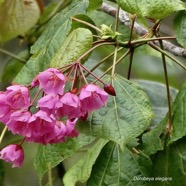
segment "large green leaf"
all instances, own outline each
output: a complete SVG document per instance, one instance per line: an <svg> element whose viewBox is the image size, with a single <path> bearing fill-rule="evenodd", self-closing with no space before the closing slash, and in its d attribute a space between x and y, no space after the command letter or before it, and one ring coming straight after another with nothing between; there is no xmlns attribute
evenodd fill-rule
<svg viewBox="0 0 186 186"><path fill-rule="evenodd" d="M93 167L91 176L88 182L87 186L123 186L127 185L140 186L144 185L145 181L141 180L138 180L139 177L149 177L150 172L152 164L150 159L142 153L138 154L125 147L123 151L122 152L118 145L112 142L110 142L103 148L96 162Z"/></svg>
<svg viewBox="0 0 186 186"><path fill-rule="evenodd" d="M151 181L151 186L159 186L172 185L172 186L176 185L181 186L185 186L186 184L186 142L185 144L186 138L183 138L176 142L175 142L169 146L166 147L164 151L160 151L152 157L153 164L152 173L151 177L154 177L155 181L152 183Z"/></svg>
<svg viewBox="0 0 186 186"><path fill-rule="evenodd" d="M90 136L85 136L87 135L80 134L78 138L69 139L64 143L60 143L52 145L48 145L44 146L43 145L39 146L38 152L36 156L34 161L35 167L39 176L40 180L41 180L43 176L49 169L54 167L64 160L65 159L73 155L77 150L86 145L91 143L95 138Z"/></svg>
<svg viewBox="0 0 186 186"><path fill-rule="evenodd" d="M104 146L108 141L103 139L100 139L90 148L89 149L83 157L78 161L68 170L63 179L64 185L67 186L75 186L75 184L78 180L79 181L83 183L83 182L87 181L90 176L93 164L94 164L100 152Z"/></svg>
<svg viewBox="0 0 186 186"><path fill-rule="evenodd" d="M164 84L152 81L142 80L138 80L135 82L137 82L142 86L144 90L147 94L150 100L150 102L153 108L154 113L154 117L152 121L151 127L153 127L160 123L162 120L166 115L168 110L168 106L167 97L166 87ZM170 87L171 102L173 102L177 94L178 90L172 87Z"/></svg>
<svg viewBox="0 0 186 186"><path fill-rule="evenodd" d="M171 0L136 0L117 0L118 4L120 5L122 9L130 13L135 14L139 16L145 16L156 19L162 19L168 16L174 12L174 11L185 10L185 3L179 0L169 1Z"/></svg>
<svg viewBox="0 0 186 186"><path fill-rule="evenodd" d="M175 141L183 137L184 136L186 136L186 81L180 90L173 105L172 113L173 111L172 118L172 133L170 137L170 143Z"/></svg>
<svg viewBox="0 0 186 186"><path fill-rule="evenodd" d="M0 42L4 42L11 39L16 36L19 35L24 35L29 29L35 25L39 18L40 14L40 10L36 0L22 1L24 0L13 0L15 1L9 0L7 0L2 3L0 0L0 29Z"/></svg>
<svg viewBox="0 0 186 186"><path fill-rule="evenodd" d="M170 140L169 143L171 143L181 138L186 135L186 89L186 83L185 83L177 95L172 107L172 132L170 136ZM149 132L145 133L142 138L143 142L143 148L144 153L148 155L153 154L159 150L162 150L164 145L164 139L162 139L166 134L166 127L168 124L168 116L166 116L158 126L153 129Z"/></svg>
<svg viewBox="0 0 186 186"><path fill-rule="evenodd" d="M148 155L154 154L155 153L160 150L163 150L164 145L165 141L165 137L166 133L165 129L168 121L168 119L166 116L163 121L162 119L162 122L154 128L148 132L144 134L143 133L142 140L142 144L143 152Z"/></svg>
<svg viewBox="0 0 186 186"><path fill-rule="evenodd" d="M31 49L31 52L33 55L22 69L14 81L21 84L29 84L30 82L39 72L44 70L49 67L52 59L56 54L63 44L66 37L68 35L71 28L71 21L70 17L76 14L82 13L86 13L85 12L87 6L87 2L86 0L80 1L81 0L77 0L71 4L65 9L63 10L54 17L51 20L46 27L44 32Z"/></svg>
<svg viewBox="0 0 186 186"><path fill-rule="evenodd" d="M64 65L69 64L75 61L76 60L88 50L92 47L92 43L93 39L92 33L87 29L82 28L78 28L71 33L60 47L51 61L50 66L58 68Z"/></svg>
<svg viewBox="0 0 186 186"><path fill-rule="evenodd" d="M174 25L176 33L176 38L180 45L181 44L185 49L186 47L186 11L179 11L174 20Z"/></svg>
<svg viewBox="0 0 186 186"><path fill-rule="evenodd" d="M107 106L97 111L93 112L93 114L89 116L88 120L84 123L79 123L79 131L87 133L96 136L111 140L121 145L125 144L131 139L136 137L142 133L150 124L153 115L152 110L148 98L146 94L140 86L127 80L123 77L119 75L115 75L112 83L115 89L117 96L115 97L111 95L108 101Z"/></svg>

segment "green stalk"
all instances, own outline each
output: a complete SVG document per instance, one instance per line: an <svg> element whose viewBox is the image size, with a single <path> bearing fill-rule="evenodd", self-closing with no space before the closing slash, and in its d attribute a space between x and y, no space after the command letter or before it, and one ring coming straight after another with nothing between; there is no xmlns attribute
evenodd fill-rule
<svg viewBox="0 0 186 186"><path fill-rule="evenodd" d="M52 179L52 171L50 163L49 162L48 169L49 167L48 174L48 178L49 186L53 186Z"/></svg>
<svg viewBox="0 0 186 186"><path fill-rule="evenodd" d="M80 57L80 58L75 61L78 62L79 62L90 53L97 48L101 46L108 45L114 45L117 43L115 42L103 42L105 43L101 43L96 45L90 49L81 56Z"/></svg>
<svg viewBox="0 0 186 186"><path fill-rule="evenodd" d="M9 56L13 58L18 60L19 61L24 64L27 63L25 62L27 61L22 58L18 57L14 54L8 51L1 48L0 47L0 52Z"/></svg>
<svg viewBox="0 0 186 186"><path fill-rule="evenodd" d="M5 126L1 134L0 139L0 144L1 144L4 136L7 130L7 126Z"/></svg>
<svg viewBox="0 0 186 186"><path fill-rule="evenodd" d="M112 52L112 53L104 58L91 69L90 70L91 73L93 71L102 64L108 59L114 55L114 52ZM122 50L124 48L120 47L118 50L118 52ZM90 74L88 73L84 76L86 77Z"/></svg>
<svg viewBox="0 0 186 186"><path fill-rule="evenodd" d="M130 52L130 48L129 50L127 50L125 54L118 59L115 64L116 65L122 61ZM112 70L113 66L109 67L98 79L100 79L104 76L111 70ZM96 80L92 83L95 83L99 80Z"/></svg>
<svg viewBox="0 0 186 186"><path fill-rule="evenodd" d="M112 68L111 77L114 78L115 69L117 57L118 50L118 46L116 45L114 52L114 56ZM120 7L118 6L116 14L115 28L115 32L119 31L118 30L119 15L119 11Z"/></svg>
<svg viewBox="0 0 186 186"><path fill-rule="evenodd" d="M101 33L102 33L101 29L100 29L97 27L87 22L74 17L71 18L71 19L77 22L82 23L96 30Z"/></svg>

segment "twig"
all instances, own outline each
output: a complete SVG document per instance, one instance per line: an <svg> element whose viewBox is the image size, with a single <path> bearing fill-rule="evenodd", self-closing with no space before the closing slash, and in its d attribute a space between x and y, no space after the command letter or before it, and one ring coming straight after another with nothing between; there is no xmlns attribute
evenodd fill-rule
<svg viewBox="0 0 186 186"><path fill-rule="evenodd" d="M165 50L177 56L180 56L186 58L186 49L179 47L173 44L172 43L167 41L163 41L163 45L164 49ZM103 3L101 9L104 12L114 17L116 16L117 8L114 7L106 3ZM119 18L120 22L126 26L130 27L131 26L129 17L127 12L124 11L120 9L119 16ZM141 36L145 35L148 31L148 30L136 22L135 21L134 28L135 30L138 35ZM159 42L158 41L154 41L155 44L159 46Z"/></svg>

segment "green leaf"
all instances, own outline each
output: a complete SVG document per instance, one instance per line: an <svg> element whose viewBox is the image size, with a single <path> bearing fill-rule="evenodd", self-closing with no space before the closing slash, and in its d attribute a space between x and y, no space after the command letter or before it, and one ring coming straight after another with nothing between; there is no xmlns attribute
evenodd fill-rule
<svg viewBox="0 0 186 186"><path fill-rule="evenodd" d="M147 94L149 98L154 111L154 117L152 121L150 131L143 134L142 139L143 143L142 144L143 148L143 152L148 155L155 154L158 150L162 150L164 142L162 138L160 138L161 134L163 133L166 126L168 119L164 117L166 116L168 109L166 87L164 84L151 81L139 80L136 81L142 86L144 90ZM178 91L170 86L171 103L172 102L173 102L176 96Z"/></svg>
<svg viewBox="0 0 186 186"><path fill-rule="evenodd" d="M116 97L110 96L106 107L94 112L88 119L86 123L79 123L79 130L88 134L111 140L121 145L125 144L132 139L140 135L150 124L153 115L152 110L148 98L146 94L140 86L127 80L120 75L116 75L113 79L112 85L113 85L116 92Z"/></svg>
<svg viewBox="0 0 186 186"><path fill-rule="evenodd" d="M96 0L98 1L93 0L89 0L89 5L87 9L89 11L95 10L95 9L99 8L102 4L102 0Z"/></svg>
<svg viewBox="0 0 186 186"><path fill-rule="evenodd" d="M44 11L43 11L41 16L39 20L39 24L41 24L41 25L45 23L54 16L55 16L56 13L63 9L73 1L71 0L60 0L62 1L56 0L54 0L51 2L46 6L45 5Z"/></svg>
<svg viewBox="0 0 186 186"><path fill-rule="evenodd" d="M160 151L152 157L153 164L152 173L151 177L154 177L155 181L150 185L154 186L177 185L182 186L186 185L186 142L185 144L186 138L183 138L178 141L166 147L164 151ZM161 180L166 179L163 181Z"/></svg>
<svg viewBox="0 0 186 186"><path fill-rule="evenodd" d="M40 16L40 10L38 5L36 1L34 0L25 1L19 0L13 0L15 1L9 0L7 0L3 2L5 3L0 2L1 6L0 7L0 42L4 42L13 38L19 35L23 35L32 27L36 24Z"/></svg>
<svg viewBox="0 0 186 186"><path fill-rule="evenodd" d="M117 186L121 185L122 186L127 185L140 186L144 185L144 181L141 181L135 179L138 177L148 177L149 175L149 170L151 170L151 168L152 164L150 159L142 153L138 154L125 147L123 151L122 152L118 145L112 142L110 142L103 148L96 162L93 167L91 176L89 180L88 181L87 186L109 186L107 185Z"/></svg>
<svg viewBox="0 0 186 186"><path fill-rule="evenodd" d="M110 27L104 24L102 24L101 27L101 35L102 37L100 38L105 39L112 39L112 40L116 38L118 35L123 35L118 32L114 32L111 27L110 25Z"/></svg>
<svg viewBox="0 0 186 186"><path fill-rule="evenodd" d="M170 138L170 142L169 143L173 142L181 138L186 135L186 81L180 90L177 96L175 102L174 100L173 106L172 113L173 111L172 118L172 133Z"/></svg>
<svg viewBox="0 0 186 186"><path fill-rule="evenodd" d="M103 139L99 139L93 146L89 148L89 149L84 156L68 170L63 179L64 185L67 186L75 186L75 184L78 180L79 181L83 183L83 182L87 181L90 176L93 164L94 164L100 152L104 146L108 141Z"/></svg>
<svg viewBox="0 0 186 186"><path fill-rule="evenodd" d="M76 14L82 13L86 13L85 12L87 6L87 2L86 0L80 1L77 0L59 13L54 17L51 20L46 27L45 30L41 36L33 46L31 49L31 52L33 55L22 69L14 81L18 83L28 85L32 80L39 72L44 70L49 67L52 59L56 54L63 44L66 37L68 35L71 28L71 21L70 17Z"/></svg>
<svg viewBox="0 0 186 186"><path fill-rule="evenodd" d="M118 3L121 8L126 11L130 13L135 14L139 16L145 16L156 19L162 19L170 15L175 11L185 10L185 3L179 0L170 1L168 0L143 0L139 1L133 0L117 0Z"/></svg>
<svg viewBox="0 0 186 186"><path fill-rule="evenodd" d="M154 117L152 121L151 128L153 125L153 127L160 123L166 115L168 110L168 106L167 97L166 87L164 84L152 81L142 80L137 80L136 82L140 84L143 88L144 90L147 94L149 98L151 104L153 108L154 113ZM178 90L174 88L170 87L169 86L171 98L171 102L173 102L175 99L178 92Z"/></svg>
<svg viewBox="0 0 186 186"><path fill-rule="evenodd" d="M82 28L77 28L79 29L74 30L66 39L63 44L58 50L55 55L52 59L50 65L50 66L58 68L64 65L69 64L75 61L82 55L92 47L92 43L93 39L92 32L91 34L90 30Z"/></svg>
<svg viewBox="0 0 186 186"><path fill-rule="evenodd" d="M164 133L166 132L165 129L168 121L168 117L166 117L161 123L154 128L148 132L144 134L143 134L142 138L142 142L143 152L148 156L155 153L160 150L163 150L164 145L165 141L163 137L167 134Z"/></svg>
<svg viewBox="0 0 186 186"><path fill-rule="evenodd" d="M54 167L67 158L72 156L77 150L86 145L91 143L95 138L81 134L76 138L68 139L65 143L61 143L50 145L43 146L41 145L39 146L37 155L36 156L34 162L35 167L37 171L38 175L40 179L41 180L43 176L49 169Z"/></svg>
<svg viewBox="0 0 186 186"><path fill-rule="evenodd" d="M174 25L176 33L176 38L179 44L181 44L185 49L186 47L186 11L179 11L174 20Z"/></svg>

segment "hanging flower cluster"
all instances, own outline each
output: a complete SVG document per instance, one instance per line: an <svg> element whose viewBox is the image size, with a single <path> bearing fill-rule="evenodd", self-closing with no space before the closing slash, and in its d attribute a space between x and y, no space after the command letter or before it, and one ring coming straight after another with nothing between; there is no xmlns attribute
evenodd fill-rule
<svg viewBox="0 0 186 186"><path fill-rule="evenodd" d="M107 86L104 87L105 90L100 89L97 85L87 83L80 88L74 87L76 82L73 79L73 85L71 90L67 92L64 90L69 77L64 75L60 70L54 68L50 68L37 75L28 87L20 85L13 85L8 87L5 92L0 92L0 121L6 125L9 131L10 131L14 134L24 136L24 140L26 141L44 144L50 144L64 142L66 138L78 137L78 131L74 128L79 117L80 118L85 121L89 113L106 105L108 98L108 94L112 88ZM24 158L23 150L21 145L9 145L0 151L0 158L8 162L12 162L14 167L20 167ZM35 96L31 100L30 90L38 87L38 90ZM76 76L78 75L76 71Z"/></svg>

